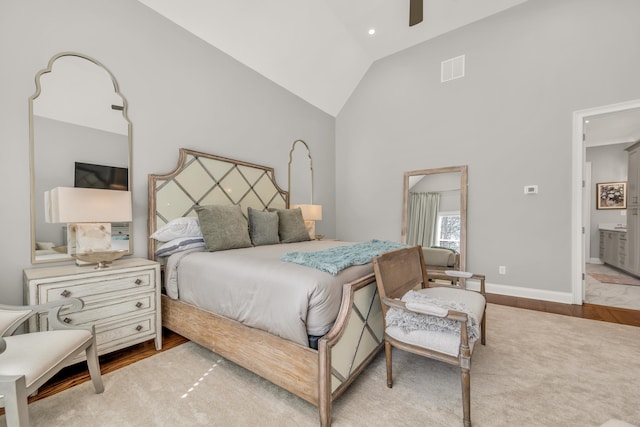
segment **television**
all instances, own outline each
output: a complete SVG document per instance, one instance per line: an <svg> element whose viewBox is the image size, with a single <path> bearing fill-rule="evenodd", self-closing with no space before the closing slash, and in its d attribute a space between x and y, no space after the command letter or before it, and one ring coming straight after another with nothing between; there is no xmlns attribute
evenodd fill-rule
<svg viewBox="0 0 640 427"><path fill-rule="evenodd" d="M74 186L84 188L92 188L118 190L128 191L128 168L93 164L79 162L75 162L74 181Z"/></svg>

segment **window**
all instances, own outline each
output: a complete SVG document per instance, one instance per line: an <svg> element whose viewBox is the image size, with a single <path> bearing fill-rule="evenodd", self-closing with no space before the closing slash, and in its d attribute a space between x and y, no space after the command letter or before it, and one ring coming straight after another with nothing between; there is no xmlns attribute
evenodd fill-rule
<svg viewBox="0 0 640 427"><path fill-rule="evenodd" d="M436 235L437 237L436 246L446 247L460 252L460 212L439 212L437 223L437 231Z"/></svg>

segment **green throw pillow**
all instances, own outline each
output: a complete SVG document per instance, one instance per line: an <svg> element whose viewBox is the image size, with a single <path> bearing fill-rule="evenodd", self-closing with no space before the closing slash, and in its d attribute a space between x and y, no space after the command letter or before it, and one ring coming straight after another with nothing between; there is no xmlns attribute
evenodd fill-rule
<svg viewBox="0 0 640 427"><path fill-rule="evenodd" d="M239 205L231 205L227 206L215 205L208 206L196 206L195 209L198 215L201 230L203 235L207 251L213 251L250 247L251 243L248 231L247 222L243 215Z"/></svg>
<svg viewBox="0 0 640 427"><path fill-rule="evenodd" d="M269 209L278 213L279 221L279 225L278 230L281 243L291 243L311 240L302 216L302 212L300 208L294 209Z"/></svg>
<svg viewBox="0 0 640 427"><path fill-rule="evenodd" d="M251 241L254 246L277 244L280 243L278 231L279 218L277 212L265 212L248 207L249 233Z"/></svg>

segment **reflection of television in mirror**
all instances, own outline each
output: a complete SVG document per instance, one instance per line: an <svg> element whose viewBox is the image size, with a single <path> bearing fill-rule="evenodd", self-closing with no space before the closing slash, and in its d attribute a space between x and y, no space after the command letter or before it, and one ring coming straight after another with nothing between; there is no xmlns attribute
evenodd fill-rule
<svg viewBox="0 0 640 427"><path fill-rule="evenodd" d="M119 190L128 190L128 168L110 166L75 162L74 186L84 188L93 188Z"/></svg>

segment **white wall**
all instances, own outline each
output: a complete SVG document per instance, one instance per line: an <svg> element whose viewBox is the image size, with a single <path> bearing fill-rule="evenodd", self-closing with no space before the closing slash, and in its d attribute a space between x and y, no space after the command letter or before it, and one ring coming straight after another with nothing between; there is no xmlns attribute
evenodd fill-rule
<svg viewBox="0 0 640 427"><path fill-rule="evenodd" d="M1 0L0 5L0 143L3 151L0 157L3 234L4 248L0 257L0 270L4 273L0 282L0 303L20 303L22 299L22 269L30 266L30 229L28 99L35 91L34 78L54 54L66 51L83 53L97 59L113 73L129 105L129 116L133 126L134 254L146 258L147 175L151 173L167 173L175 167L179 148L184 147L271 166L276 169L276 179L281 187L286 188L288 153L294 140L300 138L308 142L313 154L315 187L314 201L323 205L325 217L317 225L318 232L330 236L335 235L334 195L334 119L182 29L136 1L126 0Z"/></svg>
<svg viewBox="0 0 640 427"><path fill-rule="evenodd" d="M640 6L637 0L534 0L374 63L336 120L337 213L338 238L353 240L375 238L399 240L401 231L402 180L404 171L461 164L469 165L468 270L486 274L489 282L522 290L521 294L551 299L571 293L571 181L572 115L573 111L640 98L640 28L637 24ZM440 84L440 61L465 54L466 77ZM539 194L524 196L524 185L539 185ZM507 266L507 275L498 275L498 265Z"/></svg>

